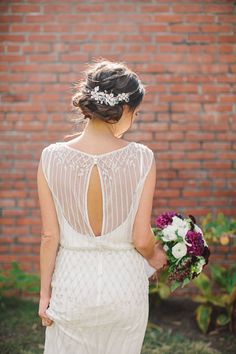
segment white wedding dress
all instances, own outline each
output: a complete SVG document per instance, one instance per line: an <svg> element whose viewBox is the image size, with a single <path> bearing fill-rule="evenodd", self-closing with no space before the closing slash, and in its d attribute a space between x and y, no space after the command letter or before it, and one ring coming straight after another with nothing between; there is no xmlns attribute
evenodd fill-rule
<svg viewBox="0 0 236 354"><path fill-rule="evenodd" d="M107 153L96 155L89 154L69 146L66 142L56 142L45 147L42 151L41 157L43 171L54 200L60 227L60 244L51 283L52 292L49 306L45 313L54 321L51 326L45 327L45 337L44 354L140 354L148 321L149 307L148 297L149 291L149 278L156 270L150 266L144 257L136 250L132 241L132 230L146 176L150 169L154 155L151 149L140 143L132 142L121 148ZM87 209L87 194L90 174L95 163L97 166L101 182L103 201L103 222L101 235L96 236L90 224Z"/></svg>

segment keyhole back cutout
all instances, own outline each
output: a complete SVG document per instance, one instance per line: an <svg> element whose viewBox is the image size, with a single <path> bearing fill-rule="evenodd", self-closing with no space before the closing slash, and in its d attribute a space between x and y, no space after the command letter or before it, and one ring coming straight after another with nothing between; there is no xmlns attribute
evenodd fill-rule
<svg viewBox="0 0 236 354"><path fill-rule="evenodd" d="M102 184L98 167L95 163L91 168L91 172L89 178L87 192L87 209L88 223L91 230L93 234L93 236L98 237L102 235L103 229L103 201Z"/></svg>

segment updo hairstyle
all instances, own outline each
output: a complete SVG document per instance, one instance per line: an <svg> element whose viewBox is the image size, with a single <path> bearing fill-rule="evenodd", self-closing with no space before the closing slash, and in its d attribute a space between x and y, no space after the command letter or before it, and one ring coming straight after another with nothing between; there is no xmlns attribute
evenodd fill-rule
<svg viewBox="0 0 236 354"><path fill-rule="evenodd" d="M83 119L90 118L88 119L96 118L108 123L115 123L119 121L123 113L123 106L127 105L130 111L133 112L138 107L142 100L145 93L145 86L141 82L137 74L132 71L122 62L113 62L102 58L96 60L91 64L89 64L87 70L84 71L85 78L80 81L73 84L75 87L75 92L72 98L72 106L78 113L82 113ZM113 92L114 96L123 93L129 93L133 92L129 97L129 102L121 101L113 106L107 105L104 103L99 103L91 96L90 91L94 89L98 85L100 91L107 91L108 94ZM141 84L142 90L139 89Z"/></svg>

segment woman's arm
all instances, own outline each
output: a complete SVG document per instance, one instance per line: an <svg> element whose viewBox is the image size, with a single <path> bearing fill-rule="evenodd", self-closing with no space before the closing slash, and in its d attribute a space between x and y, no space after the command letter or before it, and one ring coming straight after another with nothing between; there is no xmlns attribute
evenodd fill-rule
<svg viewBox="0 0 236 354"><path fill-rule="evenodd" d="M51 281L58 249L60 233L60 230L55 206L52 195L42 169L42 161L40 158L37 174L37 180L38 194L40 206L42 223L41 237L40 254L40 278L41 282L40 287L40 297L44 299L50 299L51 295Z"/></svg>
<svg viewBox="0 0 236 354"><path fill-rule="evenodd" d="M150 222L152 210L153 200L156 182L156 162L153 155L151 167L144 184L140 199L139 204L138 210L136 214L133 229L133 241L135 246L139 253L143 255L151 266L158 270L161 269L162 266L167 264L167 259L166 254L161 245L160 241L156 241L154 233Z"/></svg>
<svg viewBox="0 0 236 354"><path fill-rule="evenodd" d="M133 242L137 250L146 258L152 256L154 251L155 239L154 234L152 230L150 221L151 217L153 202L153 198L155 189L156 179L156 162L153 154L152 157L152 162L143 187L140 198L139 203L138 209L136 214L133 227L132 236Z"/></svg>

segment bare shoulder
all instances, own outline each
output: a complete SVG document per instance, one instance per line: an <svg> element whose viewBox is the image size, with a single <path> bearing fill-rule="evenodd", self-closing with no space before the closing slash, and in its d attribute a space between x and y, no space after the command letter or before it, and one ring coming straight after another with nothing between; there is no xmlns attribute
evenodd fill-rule
<svg viewBox="0 0 236 354"><path fill-rule="evenodd" d="M131 143L136 143L134 141L130 141L122 139L119 139L121 143L121 147L124 146L129 145Z"/></svg>

